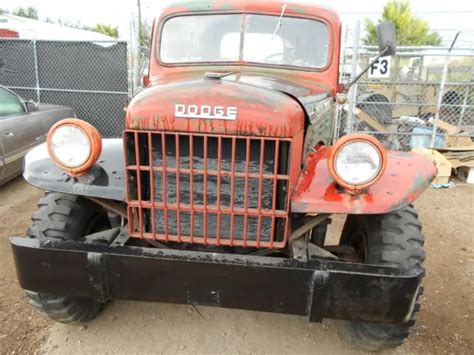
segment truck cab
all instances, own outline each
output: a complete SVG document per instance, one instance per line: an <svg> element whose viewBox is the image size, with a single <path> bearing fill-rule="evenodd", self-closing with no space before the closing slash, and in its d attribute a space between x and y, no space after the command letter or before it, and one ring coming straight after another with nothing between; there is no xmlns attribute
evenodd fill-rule
<svg viewBox="0 0 474 355"><path fill-rule="evenodd" d="M262 121L261 126L267 125L268 115L265 106L270 104L269 100L278 101L281 109L299 106L299 117L293 124L307 125L314 120L317 111L324 119L319 120L324 131L318 130L318 137L310 137L329 144L333 138L334 114L332 102L339 89L338 80L341 23L336 13L322 7L274 2L222 2L172 6L166 9L154 23L151 47L149 74L146 80L150 86L168 90L167 85L178 85L175 90L193 91L194 100L188 103L185 99L182 104L202 106L209 106L208 90L216 86L205 87L206 83L218 82L225 90L222 97L214 97L214 106L236 107L241 120L245 120L255 127L255 121ZM127 116L127 123L135 116L135 109L143 109L132 105ZM250 102L245 98L255 95L256 102ZM170 107L170 111L173 116L176 108ZM153 95L154 91L149 91L147 95ZM227 122L227 126L232 126L232 122Z"/></svg>
<svg viewBox="0 0 474 355"><path fill-rule="evenodd" d="M31 151L26 158L24 178L34 185L50 192L41 200L27 238L11 239L20 282L33 305L59 322L87 321L95 317L107 302L115 298L208 305L304 315L311 321L333 318L351 320L353 339L376 348L400 345L410 332L417 312L423 274L424 240L413 202L433 180L437 170L429 160L415 154L388 150L374 137L362 134L334 137L335 109L343 90L338 79L341 25L336 12L319 6L283 2L231 1L178 4L167 7L153 25L147 85L127 106L125 128L122 139L102 139L96 128L78 118L61 121L50 130L47 144ZM325 238L332 214L347 216L337 245L329 245ZM380 34L381 54L388 54L391 44ZM52 299L58 301L58 309L46 306Z"/></svg>

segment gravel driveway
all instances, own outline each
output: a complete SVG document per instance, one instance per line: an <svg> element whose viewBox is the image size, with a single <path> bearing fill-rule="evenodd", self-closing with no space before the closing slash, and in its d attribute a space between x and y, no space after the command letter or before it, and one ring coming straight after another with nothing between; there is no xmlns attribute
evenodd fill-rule
<svg viewBox="0 0 474 355"><path fill-rule="evenodd" d="M29 224L29 218L42 192L31 187L19 178L0 188L0 353L10 354L35 353L61 354L80 354L84 353L103 354L192 353L240 353L244 354L267 353L358 354L346 339L346 322L326 321L321 324L310 324L302 317L254 312L181 305L117 301L110 304L98 319L84 326L55 324L32 310L25 300L16 280L8 239L12 235L23 235ZM421 312L414 333L403 346L392 353L438 354L447 353L474 353L474 235L474 187L459 183L455 188L447 190L430 189L416 202L424 227L427 252L427 274ZM332 227L332 239L341 221L336 219Z"/></svg>

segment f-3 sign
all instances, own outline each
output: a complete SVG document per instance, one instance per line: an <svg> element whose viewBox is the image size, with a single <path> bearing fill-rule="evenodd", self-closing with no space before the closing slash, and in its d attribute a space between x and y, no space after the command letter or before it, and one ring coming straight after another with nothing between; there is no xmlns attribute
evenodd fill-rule
<svg viewBox="0 0 474 355"><path fill-rule="evenodd" d="M370 68L368 72L368 78L370 79L381 78L390 78L391 58L390 56L384 56L386 57L381 57L376 61L374 63ZM372 58L371 61L376 58Z"/></svg>

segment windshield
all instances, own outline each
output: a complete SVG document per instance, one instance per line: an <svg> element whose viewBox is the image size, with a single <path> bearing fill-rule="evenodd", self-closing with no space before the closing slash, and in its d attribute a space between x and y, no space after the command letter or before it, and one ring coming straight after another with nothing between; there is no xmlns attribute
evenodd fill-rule
<svg viewBox="0 0 474 355"><path fill-rule="evenodd" d="M160 58L163 63L174 64L184 63L235 62L257 63L282 66L289 66L309 68L323 68L328 64L329 34L327 26L320 21L289 17L282 17L276 16L244 14L220 14L218 15L191 15L174 17L166 21L163 27L161 41Z"/></svg>

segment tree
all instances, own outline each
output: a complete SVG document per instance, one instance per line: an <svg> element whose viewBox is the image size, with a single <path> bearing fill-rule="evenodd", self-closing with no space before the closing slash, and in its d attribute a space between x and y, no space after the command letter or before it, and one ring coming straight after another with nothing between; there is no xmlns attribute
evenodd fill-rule
<svg viewBox="0 0 474 355"><path fill-rule="evenodd" d="M151 35L152 27L150 23L146 20L144 20L143 22L142 20L139 36L139 42L141 47L149 48L150 46Z"/></svg>
<svg viewBox="0 0 474 355"><path fill-rule="evenodd" d="M92 27L83 25L79 22L64 21L58 18L57 23L63 26L79 29L101 33L114 38L118 38L118 27L106 24L99 23ZM54 23L55 22L48 18L47 17L46 22Z"/></svg>
<svg viewBox="0 0 474 355"><path fill-rule="evenodd" d="M441 44L442 40L438 32L430 32L428 21L419 18L413 15L409 2L405 0L390 0L385 6L383 11L382 18L378 20L378 23L389 21L394 22L396 30L398 44L408 46L439 45ZM377 25L369 19L365 19L365 27L367 34L363 41L367 45L373 45L377 44L377 34L376 29Z"/></svg>
<svg viewBox="0 0 474 355"><path fill-rule="evenodd" d="M95 27L91 28L92 31L98 32L103 34L114 38L118 38L118 28L119 27L110 25L98 23Z"/></svg>
<svg viewBox="0 0 474 355"><path fill-rule="evenodd" d="M13 10L12 15L28 18L38 20L38 10L35 8L30 6L26 8L20 7Z"/></svg>

